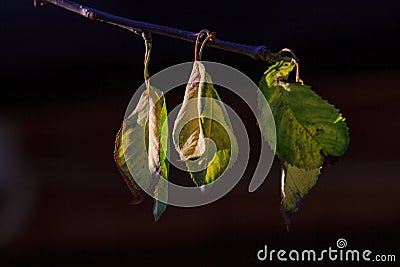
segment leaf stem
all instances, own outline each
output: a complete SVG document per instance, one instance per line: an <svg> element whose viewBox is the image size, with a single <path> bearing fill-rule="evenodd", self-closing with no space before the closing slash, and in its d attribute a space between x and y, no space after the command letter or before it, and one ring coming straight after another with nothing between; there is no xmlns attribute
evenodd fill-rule
<svg viewBox="0 0 400 267"><path fill-rule="evenodd" d="M114 15L82 5L72 1L66 0L34 0L34 6L42 6L48 3L78 14L87 18L103 22L128 30L137 34L141 34L142 32L146 32L192 42L195 42L197 38L197 33L182 30L129 19ZM293 57L285 57L280 52L276 53L273 53L264 46L251 46L229 42L217 39L208 42L205 45L216 48L249 56L256 60L260 60L272 63L283 60L288 62L292 61Z"/></svg>
<svg viewBox="0 0 400 267"><path fill-rule="evenodd" d="M277 53L277 55L281 55L286 52L290 53L292 57L292 61L295 63L296 69L296 77L295 81L300 83L303 84L303 82L300 78L300 62L296 55L295 54L292 50L288 48L285 48L283 49Z"/></svg>
<svg viewBox="0 0 400 267"><path fill-rule="evenodd" d="M202 29L197 35L196 41L195 44L195 54L194 61L198 61L202 59L201 58L204 47L208 41L213 41L211 40L215 39L215 32L210 32L210 31L206 29ZM202 42L200 49L198 49L198 46L203 33L206 33L207 36Z"/></svg>
<svg viewBox="0 0 400 267"><path fill-rule="evenodd" d="M149 64L152 46L152 40L151 33L143 32L142 35L143 40L144 38L145 46L144 66L144 78L146 85L147 93L149 97L150 95L150 84L149 77L150 77L148 68Z"/></svg>

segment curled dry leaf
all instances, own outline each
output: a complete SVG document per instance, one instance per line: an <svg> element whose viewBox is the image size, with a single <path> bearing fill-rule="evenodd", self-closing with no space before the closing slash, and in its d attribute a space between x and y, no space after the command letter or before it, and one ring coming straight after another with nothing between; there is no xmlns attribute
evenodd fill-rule
<svg viewBox="0 0 400 267"><path fill-rule="evenodd" d="M143 92L136 107L129 116L125 119L119 132L117 138L114 156L118 167L133 195L135 200L143 195L143 188L150 189L154 194L153 196L155 200L153 211L155 219L158 220L166 208L167 190L167 183L169 163L167 159L168 147L167 111L164 97L161 92L153 87L150 90Z"/></svg>
<svg viewBox="0 0 400 267"><path fill-rule="evenodd" d="M238 150L238 146L227 111L212 83L211 76L205 71L205 67L200 61L194 61L193 68L186 89L183 102L174 125L173 136L175 146L180 155L181 159L185 161L194 183L199 186L213 182L229 167L234 163L237 157Z"/></svg>

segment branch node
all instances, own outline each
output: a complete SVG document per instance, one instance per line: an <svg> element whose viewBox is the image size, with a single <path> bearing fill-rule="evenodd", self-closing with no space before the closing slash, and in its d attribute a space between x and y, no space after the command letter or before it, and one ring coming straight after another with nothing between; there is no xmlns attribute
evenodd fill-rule
<svg viewBox="0 0 400 267"><path fill-rule="evenodd" d="M138 29L136 29L132 28L131 31L135 34L141 36L142 36L143 32L142 30Z"/></svg>
<svg viewBox="0 0 400 267"><path fill-rule="evenodd" d="M46 1L42 0L34 0L33 4L34 6L35 7L40 6L44 6L46 3Z"/></svg>
<svg viewBox="0 0 400 267"><path fill-rule="evenodd" d="M210 34L209 32L210 36L208 40L208 42L212 42L211 43L215 41L216 37L216 32L210 32Z"/></svg>
<svg viewBox="0 0 400 267"><path fill-rule="evenodd" d="M269 63L275 62L274 61L273 53L266 48L265 46L262 46L258 48L257 55L257 59L262 59L260 60L265 61Z"/></svg>
<svg viewBox="0 0 400 267"><path fill-rule="evenodd" d="M96 15L95 12L91 11L92 10L87 10L86 16L90 19L95 19Z"/></svg>
<svg viewBox="0 0 400 267"><path fill-rule="evenodd" d="M149 32L143 32L145 31L141 32L141 35L144 40L145 41L151 43L152 41L152 34Z"/></svg>

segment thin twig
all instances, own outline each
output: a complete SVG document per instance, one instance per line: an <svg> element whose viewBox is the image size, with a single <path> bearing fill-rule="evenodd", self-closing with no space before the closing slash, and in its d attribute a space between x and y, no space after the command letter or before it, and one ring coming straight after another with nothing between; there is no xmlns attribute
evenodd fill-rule
<svg viewBox="0 0 400 267"><path fill-rule="evenodd" d="M114 15L82 5L72 1L66 0L34 0L34 6L42 6L47 3L55 5L62 8L81 15L89 19L100 21L128 30L137 34L141 34L143 32L147 32L179 39L192 42L195 42L197 37L197 33L177 29L129 19ZM264 46L251 46L229 42L217 39L214 39L206 44L208 46L245 55L257 60L259 59L271 63L281 60L287 61L291 61L292 57L285 57L278 53L273 53Z"/></svg>

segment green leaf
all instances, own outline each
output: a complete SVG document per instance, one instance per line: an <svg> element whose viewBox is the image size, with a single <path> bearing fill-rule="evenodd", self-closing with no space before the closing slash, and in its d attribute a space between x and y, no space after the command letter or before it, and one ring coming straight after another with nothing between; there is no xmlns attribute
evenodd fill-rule
<svg viewBox="0 0 400 267"><path fill-rule="evenodd" d="M281 206L282 215L284 219L284 222L287 226L290 222L290 217L297 211L300 203L303 198L304 198L317 182L320 172L320 168L318 168L307 170L301 169L284 162L282 170L281 189L281 193L282 197Z"/></svg>
<svg viewBox="0 0 400 267"><path fill-rule="evenodd" d="M210 75L206 73L204 65L197 61L194 64L186 89L183 103L174 125L173 133L175 146L180 155L181 159L185 161L194 183L199 186L213 182L229 167L234 163L237 157L238 147L226 109L212 83Z"/></svg>
<svg viewBox="0 0 400 267"><path fill-rule="evenodd" d="M282 80L287 80L288 77L291 71L295 68L295 64L292 62L288 62L280 61L269 67L265 73L265 79L267 83L268 87L278 85L278 82Z"/></svg>
<svg viewBox="0 0 400 267"><path fill-rule="evenodd" d="M295 65L291 63L278 62L265 72L259 83L260 91L258 97L258 102L261 115L261 123L263 137L268 143L272 143L270 121L264 99L266 99L272 111L276 127L276 154L283 162L282 170L281 189L282 196L281 209L285 224L290 224L290 218L298 209L300 202L317 182L322 166L326 160L344 155L349 142L349 132L342 114L332 105L312 91L310 87L299 83L286 83L288 77Z"/></svg>
<svg viewBox="0 0 400 267"><path fill-rule="evenodd" d="M328 156L342 156L346 151L349 141L349 135L345 120L336 108L313 92L310 87L299 83L286 83L279 81L280 82L268 87L268 78L264 75L259 84L261 92L266 99L270 106L275 120L277 136L276 154L280 159L300 168L309 169L319 168L324 162L324 158Z"/></svg>
<svg viewBox="0 0 400 267"><path fill-rule="evenodd" d="M153 214L156 220L160 219L161 214L165 211L167 195L167 183L169 163L167 159L168 147L167 113L165 101L164 97L161 92L153 87L150 87L150 90L143 92L139 101L136 107L132 112L124 121L117 137L115 152L115 158L117 165L122 173L129 188L134 196L144 188L150 188L154 193L154 197L155 201L153 210ZM131 175L135 174L135 180Z"/></svg>

